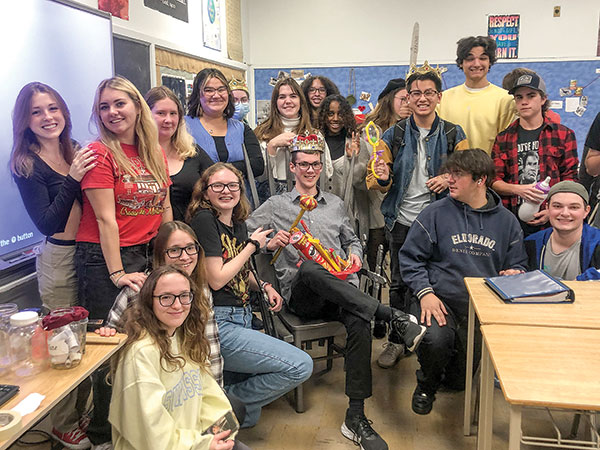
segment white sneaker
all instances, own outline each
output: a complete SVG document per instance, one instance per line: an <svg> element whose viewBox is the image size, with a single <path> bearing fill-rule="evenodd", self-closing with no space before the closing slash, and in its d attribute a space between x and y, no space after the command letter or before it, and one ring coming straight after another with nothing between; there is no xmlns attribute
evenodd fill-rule
<svg viewBox="0 0 600 450"><path fill-rule="evenodd" d="M377 364L382 368L386 369L391 368L396 365L399 360L404 356L405 352L405 345L401 343L397 344L390 341L386 342L388 343L384 343L384 349L377 360Z"/></svg>
<svg viewBox="0 0 600 450"><path fill-rule="evenodd" d="M96 445L92 445L91 450L114 450L112 443L113 442L107 442L100 444Z"/></svg>

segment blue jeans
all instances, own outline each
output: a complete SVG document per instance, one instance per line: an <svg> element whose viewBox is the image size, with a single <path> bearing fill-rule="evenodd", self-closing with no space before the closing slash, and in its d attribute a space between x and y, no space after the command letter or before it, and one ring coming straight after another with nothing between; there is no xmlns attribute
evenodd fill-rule
<svg viewBox="0 0 600 450"><path fill-rule="evenodd" d="M305 352L287 343L251 329L251 307L237 307L215 306L214 311L219 333L222 355L224 359L224 370L252 375L245 380L225 387L227 391L242 400L246 406L246 417L242 425L243 428L254 426L259 420L262 406L266 405L293 389L311 376L313 367L312 358Z"/></svg>

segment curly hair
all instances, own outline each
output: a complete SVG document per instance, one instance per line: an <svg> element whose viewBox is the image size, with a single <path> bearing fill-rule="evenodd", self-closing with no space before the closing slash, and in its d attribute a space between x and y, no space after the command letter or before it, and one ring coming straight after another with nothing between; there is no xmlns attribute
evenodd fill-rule
<svg viewBox="0 0 600 450"><path fill-rule="evenodd" d="M198 73L194 78L192 90L188 103L188 113L187 115L193 118L198 117L202 117L203 111L201 104L201 98L203 94L203 90L208 82L213 78L216 78L223 83L227 90L228 96L228 103L223 113L223 117L226 119L232 118L235 112L234 98L226 78L222 72L215 68L205 68Z"/></svg>
<svg viewBox="0 0 600 450"><path fill-rule="evenodd" d="M470 36L460 39L457 43L457 55L456 62L458 67L462 70L462 66L463 60L467 58L472 48L477 47L483 47L484 53L489 57L490 67L497 61L496 54L496 50L497 46L495 40L488 36Z"/></svg>
<svg viewBox="0 0 600 450"><path fill-rule="evenodd" d="M31 105L33 96L37 93L44 93L53 97L64 118L65 125L59 137L59 147L63 157L68 164L72 163L75 151L75 146L71 138L72 124L69 110L64 100L56 90L45 84L38 82L32 82L25 85L20 91L15 102L12 116L13 124L13 145L10 157L9 166L12 173L17 176L27 178L31 176L33 168L33 153L39 152L40 144L36 136L29 127L31 116Z"/></svg>
<svg viewBox="0 0 600 450"><path fill-rule="evenodd" d="M324 99L320 108L317 123L317 127L325 137L329 134L328 122L329 108L333 102L337 102L343 123L343 128L349 138L356 129L356 122L354 114L350 105L346 99L339 94L335 94L329 96Z"/></svg>
<svg viewBox="0 0 600 450"><path fill-rule="evenodd" d="M141 94L132 82L125 78L119 76L103 80L97 88L92 109L91 120L95 123L100 135L100 140L111 152L119 169L132 175L136 174L132 163L123 150L117 136L103 124L100 114L100 100L105 89L111 89L123 92L131 99L138 111L135 123L135 140L140 158L147 169L158 182L163 185L167 185L167 169L163 154L158 143L158 132L156 124L152 116L150 109Z"/></svg>
<svg viewBox="0 0 600 450"><path fill-rule="evenodd" d="M172 371L183 368L187 358L208 370L209 342L205 335L205 327L210 313L210 309L207 291L201 290L197 287L195 282L182 270L170 265L164 265L155 269L147 278L139 293L138 300L130 303L124 313L124 330L127 335L125 343L111 360L111 374L115 372L127 350L137 341L149 335L159 349L161 368L166 371ZM173 355L170 346L170 339L164 326L156 316L153 310L155 289L159 279L168 274L177 274L184 278L188 283L193 296L188 315L176 332L180 333L182 356Z"/></svg>
<svg viewBox="0 0 600 450"><path fill-rule="evenodd" d="M318 80L322 83L326 90L326 96L334 95L338 95L340 94L339 90L337 86L333 81L326 77L322 76L311 76L302 81L301 88L306 98L308 99L309 89L311 88L314 81ZM313 109L312 105L308 105Z"/></svg>
<svg viewBox="0 0 600 450"><path fill-rule="evenodd" d="M176 106L178 114L178 120L176 129L171 138L171 143L177 154L183 160L193 157L197 154L194 143L194 139L188 131L184 118L185 113L182 105L179 99L172 90L165 86L159 86L150 89L144 97L151 111L157 102L166 99L173 101Z"/></svg>
<svg viewBox="0 0 600 450"><path fill-rule="evenodd" d="M218 162L205 170L202 174L199 180L195 184L190 203L186 212L185 219L189 223L199 209L210 209L217 218L220 214L205 196L208 187L210 178L219 171L224 170L228 170L235 174L240 184L240 199L238 203L234 208L232 218L235 223L240 223L245 221L250 214L251 208L246 195L246 191L243 174L230 163Z"/></svg>
<svg viewBox="0 0 600 450"><path fill-rule="evenodd" d="M300 121L297 127L293 132L296 134L302 134L306 132L310 133L314 132L311 123L311 118L307 101L297 82L292 78L283 78L274 86L270 103L270 110L268 118L263 122L257 126L254 132L259 141L269 141L283 132L284 128L277 106L277 102L280 89L284 86L289 86L292 91L299 96L300 104Z"/></svg>

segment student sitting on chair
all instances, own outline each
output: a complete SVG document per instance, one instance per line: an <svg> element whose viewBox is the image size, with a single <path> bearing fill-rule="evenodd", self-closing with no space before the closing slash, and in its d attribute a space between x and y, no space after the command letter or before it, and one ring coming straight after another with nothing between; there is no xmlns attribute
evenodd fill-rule
<svg viewBox="0 0 600 450"><path fill-rule="evenodd" d="M448 174L449 196L430 204L418 215L408 233L405 243L400 251L400 268L402 277L413 293L410 309L428 329L417 352L420 368L417 372L417 386L413 394L412 409L416 414L430 414L436 393L441 384L453 389L464 389L466 357L468 306L468 294L463 281L463 277L485 277L520 273L526 266L526 256L523 246L523 234L516 217L503 207L499 196L489 188L494 176L494 163L482 149L471 149L452 153L444 167Z"/></svg>
<svg viewBox="0 0 600 450"><path fill-rule="evenodd" d="M275 262L275 270L283 295L293 313L305 319L339 320L344 323L347 331L346 356L346 394L351 401L342 428L342 435L360 444L363 450L374 450L387 449L387 444L373 429L364 412L364 400L372 395L371 359L371 319L382 319L389 323L392 331L412 351L418 345L425 329L411 321L409 315L383 304L356 288L357 276L350 276L349 281L342 281L321 265L313 261L304 261L298 270L298 252L291 246L289 228L300 209L299 204L301 196L311 196L317 206L304 214L303 220L325 248L332 248L338 256L349 259L355 265L361 266L361 246L351 226L342 201L339 197L320 190L317 185L322 168L323 139L315 135L294 137L290 148L292 152L289 169L295 176L296 183L291 192L271 197L252 214L248 221L249 230L273 229L277 232L267 244L267 250L274 251L283 247L281 255Z"/></svg>
<svg viewBox="0 0 600 450"><path fill-rule="evenodd" d="M600 230L592 227L584 222L590 211L589 196L584 186L573 181L563 181L554 185L550 190L547 201L551 228L545 229L527 237L525 242L530 264L530 269L541 269L553 276L567 280L584 280L600 278L597 268L600 268Z"/></svg>

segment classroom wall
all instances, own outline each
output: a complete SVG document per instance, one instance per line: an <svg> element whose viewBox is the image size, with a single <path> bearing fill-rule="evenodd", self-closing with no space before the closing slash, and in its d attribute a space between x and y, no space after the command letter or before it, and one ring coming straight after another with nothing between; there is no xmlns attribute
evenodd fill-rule
<svg viewBox="0 0 600 450"><path fill-rule="evenodd" d="M227 25L225 17L225 0L221 0L221 28L222 32L221 45L221 51L212 50L203 46L202 25L202 0L188 1L188 23L177 19L145 6L143 0L129 0L129 21L113 17L113 33L134 38L169 49L234 67L246 69L246 65L229 59L227 55ZM73 0L74 2L97 9L98 0Z"/></svg>
<svg viewBox="0 0 600 450"><path fill-rule="evenodd" d="M244 0L245 22L248 40L245 47L246 61L254 67L295 66L301 67L346 65L405 64L409 58L409 44L414 22L418 20L420 27L419 62L427 59L442 62L455 60L456 40L467 35L487 35L487 14L521 14L519 55L521 59L546 60L560 58L585 59L596 56L600 8L600 0L505 0L501 2L466 0L447 2L436 0L407 1L403 0L304 0L300 3L280 0ZM557 5L562 6L561 17L553 18L553 8Z"/></svg>

